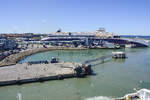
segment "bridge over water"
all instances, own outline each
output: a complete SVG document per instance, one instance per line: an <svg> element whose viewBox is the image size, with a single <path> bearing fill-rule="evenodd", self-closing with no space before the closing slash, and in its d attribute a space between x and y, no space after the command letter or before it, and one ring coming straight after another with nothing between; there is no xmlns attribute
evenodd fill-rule
<svg viewBox="0 0 150 100"><path fill-rule="evenodd" d="M101 61L101 62L93 65L91 66L95 66L103 63L106 62L105 60L112 57L112 55L105 55L107 56L102 56L97 58L88 60L83 63L86 64L90 64L97 61Z"/></svg>

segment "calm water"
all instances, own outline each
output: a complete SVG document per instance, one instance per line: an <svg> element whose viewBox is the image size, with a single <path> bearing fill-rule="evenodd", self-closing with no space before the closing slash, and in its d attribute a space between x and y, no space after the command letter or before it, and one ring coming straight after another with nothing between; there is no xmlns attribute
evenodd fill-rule
<svg viewBox="0 0 150 100"><path fill-rule="evenodd" d="M134 92L134 88L139 89L143 88L147 88L150 89L150 48L143 48L139 49L126 49L125 51L127 54L128 58L124 60L115 60L109 59L106 63L95 66L93 69L96 74L95 76L89 76L86 78L78 78L68 79L56 81L50 81L42 83L34 83L17 86L19 85L14 86L0 87L0 100L18 100L17 96L19 92L22 94L22 100L102 100L106 97L110 98L119 97L131 92ZM66 61L84 62L84 61L92 58L96 58L105 55L110 55L113 50L100 50L96 49L98 50L78 50L80 51L75 50L71 51L65 50L53 51L36 54L26 58L22 62L42 60L49 60L52 56L57 57L61 60Z"/></svg>

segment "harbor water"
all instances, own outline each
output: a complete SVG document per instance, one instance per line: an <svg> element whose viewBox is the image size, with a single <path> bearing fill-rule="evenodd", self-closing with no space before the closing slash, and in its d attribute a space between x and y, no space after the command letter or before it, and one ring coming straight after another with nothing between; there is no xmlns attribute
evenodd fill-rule
<svg viewBox="0 0 150 100"><path fill-rule="evenodd" d="M128 58L123 60L124 59L117 59L115 60L110 58L105 61L105 63L100 63L100 61L96 61L96 62L92 64L96 66L91 67L96 75L88 76L85 78L73 78L61 80L43 82L41 83L35 83L19 85L0 87L0 100L108 100L112 98L120 97L132 92L135 92L136 88L138 90L142 88L145 88L150 89L150 48L126 48L128 49L110 50L102 49L80 50L61 50L51 51L35 54L28 57L21 61L20 63L31 61L46 60L50 60L52 56L53 57L56 57L60 59L58 60L65 61L80 62L82 63L87 60L96 58L98 57L110 55L113 51L122 51L126 52Z"/></svg>

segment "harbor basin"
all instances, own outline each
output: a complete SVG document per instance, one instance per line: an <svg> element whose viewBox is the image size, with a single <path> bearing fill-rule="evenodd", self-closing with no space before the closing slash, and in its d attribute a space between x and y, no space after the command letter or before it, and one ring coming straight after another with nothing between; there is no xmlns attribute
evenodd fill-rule
<svg viewBox="0 0 150 100"><path fill-rule="evenodd" d="M89 76L85 78L74 78L61 80L42 82L27 84L10 86L0 87L0 96L2 100L17 100L18 98L18 93L21 93L22 99L23 100L94 100L98 97L98 100L104 100L104 98L114 98L123 96L128 93L134 92L135 89L140 90L138 89L145 88L150 89L150 72L149 74L150 66L150 48L129 48L125 49L122 49L118 51L124 51L127 55L127 59L109 59L102 64L98 61L94 63L92 68L94 71L95 75ZM107 55L109 55L113 52L118 50L111 50L95 49L92 49L88 50L58 50L45 52L32 55L26 58L19 63L22 63L30 61L49 60L53 57L59 58L60 61L67 61L83 63L84 61L95 58Z"/></svg>

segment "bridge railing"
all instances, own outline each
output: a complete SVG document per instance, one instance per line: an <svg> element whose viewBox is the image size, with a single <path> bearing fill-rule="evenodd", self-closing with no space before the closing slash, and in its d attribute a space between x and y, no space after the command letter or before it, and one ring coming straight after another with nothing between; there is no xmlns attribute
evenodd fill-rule
<svg viewBox="0 0 150 100"><path fill-rule="evenodd" d="M106 55L108 56L104 56L93 59L85 61L84 64L86 64L98 61L103 61L108 58L111 58L113 56L111 55Z"/></svg>
<svg viewBox="0 0 150 100"><path fill-rule="evenodd" d="M149 46L149 44L143 40L139 39L133 39L125 38L121 38L130 42L135 42L143 44L147 46Z"/></svg>

